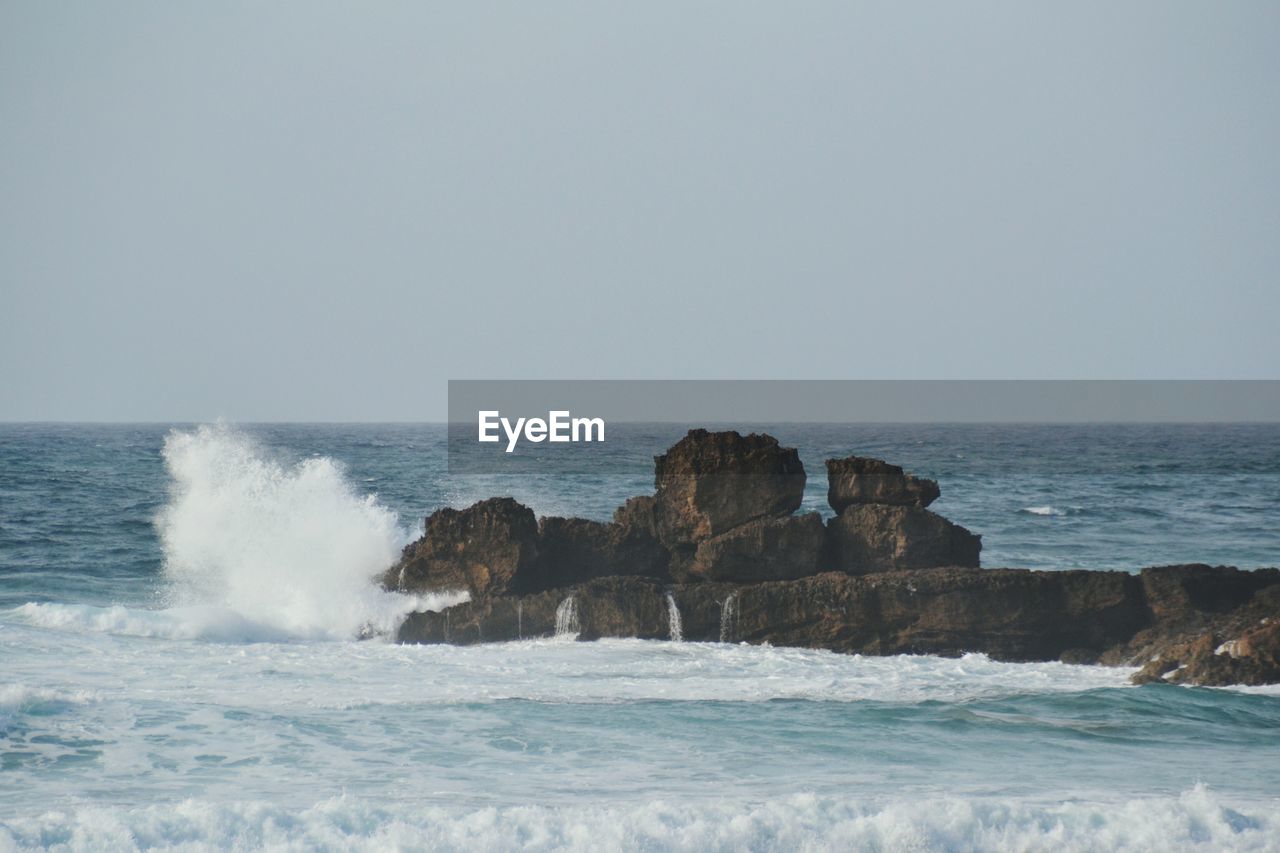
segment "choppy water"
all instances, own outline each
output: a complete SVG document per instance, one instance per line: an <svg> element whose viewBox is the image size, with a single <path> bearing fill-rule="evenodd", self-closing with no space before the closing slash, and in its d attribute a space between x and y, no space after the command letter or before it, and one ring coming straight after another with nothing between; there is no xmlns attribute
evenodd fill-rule
<svg viewBox="0 0 1280 853"><path fill-rule="evenodd" d="M419 528L424 511L497 493L514 494L542 512L606 517L625 496L650 490L652 473L624 459L571 477L449 478L438 426L277 426L228 429L0 425L0 849L172 847L551 849L1280 849L1280 691L1129 687L1124 669L919 657L859 658L802 650L669 642L548 640L476 647L405 647L351 639L362 624L392 625L407 608L446 604L379 593L365 581ZM1279 552L1280 427L784 427L771 430L800 449L812 476L806 504L824 504L821 458L856 451L883 456L942 482L938 511L984 534L985 565L1121 567L1188 561L1275 566ZM681 430L650 426L630 438L664 448Z"/></svg>

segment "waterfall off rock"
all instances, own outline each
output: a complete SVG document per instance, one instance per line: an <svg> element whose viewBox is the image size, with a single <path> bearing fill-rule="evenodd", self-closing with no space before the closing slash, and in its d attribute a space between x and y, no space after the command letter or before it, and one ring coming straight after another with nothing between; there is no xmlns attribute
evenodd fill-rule
<svg viewBox="0 0 1280 853"><path fill-rule="evenodd" d="M736 593L732 593L722 603L720 627L720 643L732 642L737 630Z"/></svg>
<svg viewBox="0 0 1280 853"><path fill-rule="evenodd" d="M556 610L556 616L555 637L575 637L581 632L575 596L569 596L560 603Z"/></svg>
<svg viewBox="0 0 1280 853"><path fill-rule="evenodd" d="M523 602L519 601L517 604L518 639L523 640L522 612L523 608Z"/></svg>
<svg viewBox="0 0 1280 853"><path fill-rule="evenodd" d="M679 609L672 593L668 592L666 596L668 607L669 626L670 634L670 640L674 642L682 642L683 638L682 621Z"/></svg>

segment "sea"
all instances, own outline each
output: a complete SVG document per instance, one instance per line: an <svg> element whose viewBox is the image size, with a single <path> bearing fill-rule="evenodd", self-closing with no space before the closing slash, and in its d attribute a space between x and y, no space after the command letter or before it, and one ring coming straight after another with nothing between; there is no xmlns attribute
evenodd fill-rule
<svg viewBox="0 0 1280 853"><path fill-rule="evenodd" d="M560 637L467 647L396 645L387 639L407 611L445 607L457 598L386 593L372 583L436 509L509 494L544 514L606 519L627 496L653 492L652 456L682 436L684 424L611 425L605 452L574 472L523 467L514 475L451 472L443 424L157 425L0 424L0 850L504 850L647 851L1280 850L1280 687L1219 689L1129 684L1130 669L1052 663L1009 664L978 655L873 657L743 644ZM883 458L939 481L943 495L931 508L983 536L983 566L1136 570L1144 566L1194 562L1252 567L1280 565L1280 425L863 425L756 424L800 452L809 475L804 508L827 513L824 458L855 453Z"/></svg>

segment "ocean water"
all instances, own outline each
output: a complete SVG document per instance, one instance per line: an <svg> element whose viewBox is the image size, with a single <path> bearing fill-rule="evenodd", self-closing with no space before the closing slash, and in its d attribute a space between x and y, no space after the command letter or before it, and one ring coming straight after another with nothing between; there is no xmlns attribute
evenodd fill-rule
<svg viewBox="0 0 1280 853"><path fill-rule="evenodd" d="M389 632L406 611L451 603L382 593L368 582L420 528L427 510L510 493L544 513L606 518L626 496L652 490L644 454L601 454L577 473L450 476L441 426L150 426L0 425L0 849L202 849L943 850L1280 850L1280 690L1129 686L1127 669L925 657L865 658L796 649L674 642L545 640L472 647L407 647L356 638L369 625ZM824 510L823 457L858 452L881 456L941 481L938 511L984 535L983 565L1116 568L1194 561L1255 567L1280 563L1280 426L825 426L773 425L769 430L800 450L810 475L806 507ZM618 438L657 453L684 431L673 425L647 425Z"/></svg>

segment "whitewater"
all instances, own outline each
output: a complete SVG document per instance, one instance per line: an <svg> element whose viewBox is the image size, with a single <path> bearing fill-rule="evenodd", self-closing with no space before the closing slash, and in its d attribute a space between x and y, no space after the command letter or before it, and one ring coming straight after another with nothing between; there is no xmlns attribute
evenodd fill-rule
<svg viewBox="0 0 1280 853"><path fill-rule="evenodd" d="M722 643L680 643L679 610L671 608L672 641L575 642L569 603L562 637L472 647L396 646L387 636L409 610L445 608L460 596L411 597L385 592L371 582L419 532L423 511L495 493L493 481L459 482L444 470L441 431L430 427L30 427L0 429L0 849L829 850L1278 850L1280 840L1280 690L1129 686L1127 670L1053 663L1007 664L981 656L872 658L734 643L730 604ZM946 514L995 535L992 550L1051 564L1084 530L1104 540L1147 520L1152 546L1173 523L1151 508L1151 490L1126 514L1134 476L1118 476L1114 459L1148 438L1115 432L1091 437L1108 464L1061 470L1079 455L1075 437L1041 433L917 445L918 435L866 435L857 446L900 443L885 454L942 478L944 493L968 491ZM1275 484L1276 437L1230 443L1253 462L1236 480L1205 468L1203 448L1187 439L1184 471L1168 452L1149 473L1175 520L1204 518L1176 547L1220 547L1214 555L1261 566L1274 552L1274 508L1247 497ZM510 490L540 511L607 516L612 498L645 490L625 470L586 482L524 481ZM1010 474L981 491L974 457L1004 458L1010 446L1038 446L1043 469L1032 484ZM791 438L822 448L842 440L814 428ZM1237 534L1214 538L1225 511Z"/></svg>

